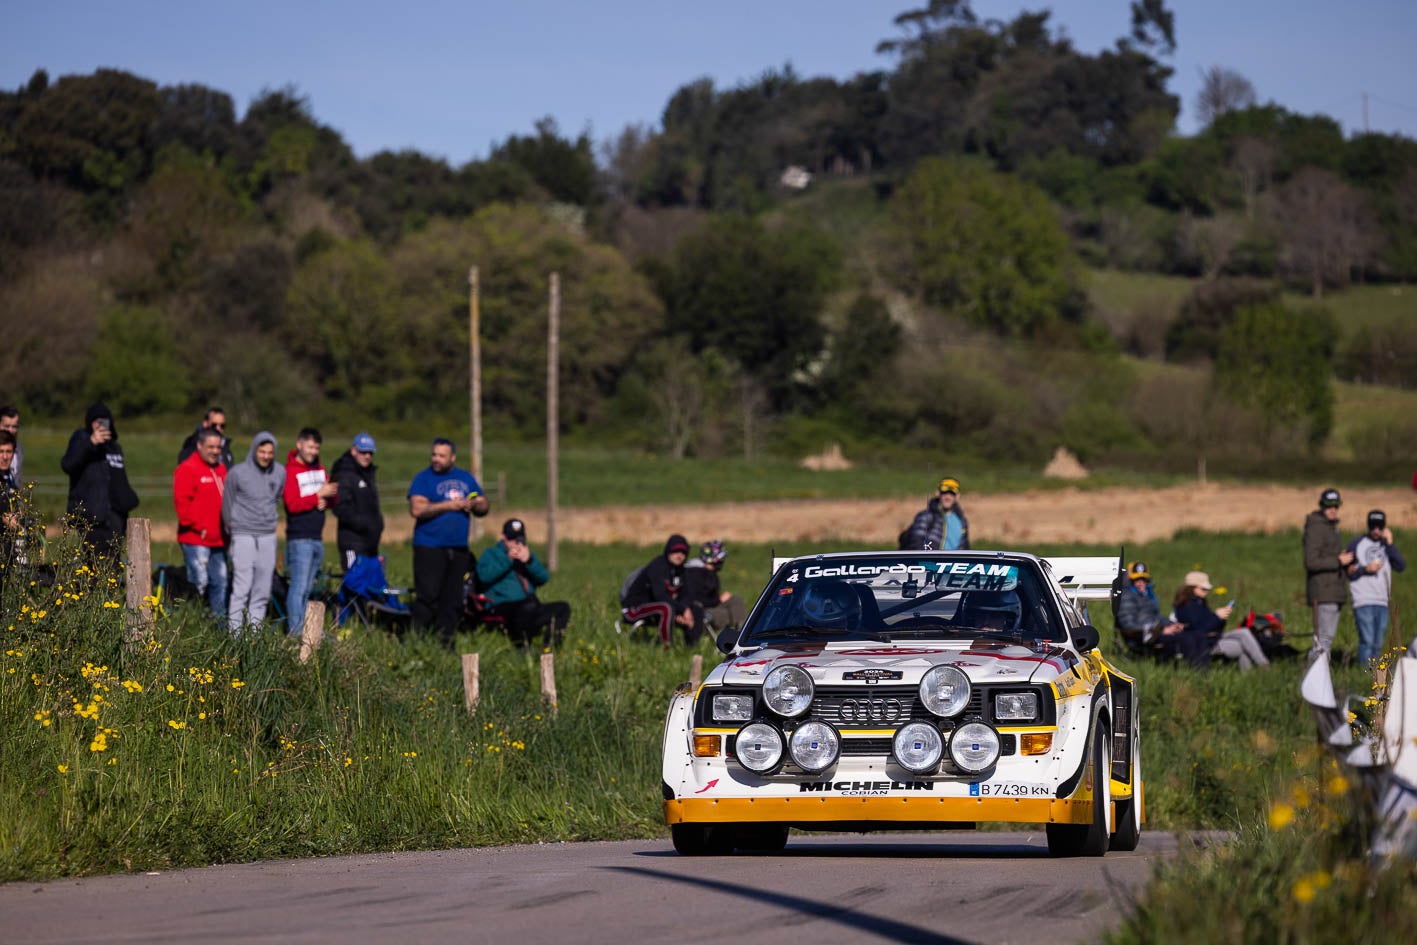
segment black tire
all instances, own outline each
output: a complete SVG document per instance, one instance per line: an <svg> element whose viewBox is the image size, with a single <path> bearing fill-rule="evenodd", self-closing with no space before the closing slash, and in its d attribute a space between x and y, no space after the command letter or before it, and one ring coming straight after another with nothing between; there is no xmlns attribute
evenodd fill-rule
<svg viewBox="0 0 1417 945"><path fill-rule="evenodd" d="M1115 804L1116 810L1115 830L1109 839L1109 850L1125 852L1133 851L1138 847L1141 833L1141 773L1139 743L1139 733L1133 733L1132 740L1131 778L1133 790L1132 798L1118 799Z"/></svg>
<svg viewBox="0 0 1417 945"><path fill-rule="evenodd" d="M741 825L737 830L735 845L742 852L761 855L777 854L783 851L787 843L789 832L788 826L769 824Z"/></svg>
<svg viewBox="0 0 1417 945"><path fill-rule="evenodd" d="M1108 849L1109 835L1107 817L1110 801L1110 747L1106 733L1100 730L1094 735L1093 754L1093 817L1091 825L1047 823L1046 831L1050 855L1057 857L1103 856Z"/></svg>
<svg viewBox="0 0 1417 945"><path fill-rule="evenodd" d="M671 834L675 850L678 854L686 856L709 856L726 855L732 853L734 845L734 830L730 825L674 824L671 828Z"/></svg>

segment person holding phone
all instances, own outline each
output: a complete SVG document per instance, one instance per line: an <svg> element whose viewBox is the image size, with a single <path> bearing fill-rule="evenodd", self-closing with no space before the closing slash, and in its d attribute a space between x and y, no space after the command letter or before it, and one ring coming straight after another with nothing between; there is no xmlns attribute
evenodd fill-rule
<svg viewBox="0 0 1417 945"><path fill-rule="evenodd" d="M1206 599L1213 587L1207 573L1199 571L1191 571L1186 574L1183 585L1174 598L1174 620L1184 625L1188 631L1203 633L1211 643L1207 656L1218 656L1237 660L1241 671L1266 667L1271 664L1251 630L1241 627L1226 631L1226 623L1233 612L1234 600L1212 612Z"/></svg>
<svg viewBox="0 0 1417 945"><path fill-rule="evenodd" d="M560 644L571 615L570 605L565 602L541 602L535 592L550 579L548 570L528 544L525 524L521 519L511 518L503 524L500 541L481 554L476 566L478 582L488 600L492 613L503 619L511 639L517 646L525 646L539 635L542 648L548 650Z"/></svg>
<svg viewBox="0 0 1417 945"><path fill-rule="evenodd" d="M318 429L306 427L299 432L295 448L289 451L285 465L283 500L286 511L286 561L289 584L286 603L289 636L298 637L302 632L305 613L315 580L323 562L324 551L322 538L327 510L338 501L338 485L330 481L320 459L322 436Z"/></svg>
<svg viewBox="0 0 1417 945"><path fill-rule="evenodd" d="M462 612L465 581L474 563L468 543L471 516L486 516L490 504L472 473L455 466L456 455L453 441L439 437L432 442L429 467L414 476L407 493L410 514L415 520L413 540L413 562L415 593L413 621L417 628L436 627L445 646L451 647Z"/></svg>
<svg viewBox="0 0 1417 945"><path fill-rule="evenodd" d="M84 426L73 432L59 465L70 481L66 511L83 530L83 541L87 550L98 558L116 560L119 555L129 513L139 504L139 499L128 481L123 450L119 444L112 413L104 403L91 404L86 412Z"/></svg>

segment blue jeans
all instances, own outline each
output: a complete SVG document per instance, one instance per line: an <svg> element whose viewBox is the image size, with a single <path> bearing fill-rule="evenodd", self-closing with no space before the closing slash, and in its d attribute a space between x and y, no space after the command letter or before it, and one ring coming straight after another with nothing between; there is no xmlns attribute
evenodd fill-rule
<svg viewBox="0 0 1417 945"><path fill-rule="evenodd" d="M286 606L289 636L300 636L306 608L315 578L322 565L324 550L322 541L317 539L297 539L286 541L286 562L289 584Z"/></svg>
<svg viewBox="0 0 1417 945"><path fill-rule="evenodd" d="M217 617L224 617L227 611L228 567L227 555L224 549L197 545L182 544L188 580L196 587L199 596L206 596L212 611Z"/></svg>
<svg viewBox="0 0 1417 945"><path fill-rule="evenodd" d="M1365 666L1376 659L1384 650L1388 623L1389 611L1386 606L1376 605L1366 605L1353 608L1358 632L1359 642L1357 653L1359 664Z"/></svg>

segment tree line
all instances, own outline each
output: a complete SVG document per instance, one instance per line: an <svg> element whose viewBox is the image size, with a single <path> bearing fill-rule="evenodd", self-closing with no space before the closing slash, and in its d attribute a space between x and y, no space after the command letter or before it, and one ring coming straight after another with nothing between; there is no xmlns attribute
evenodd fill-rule
<svg viewBox="0 0 1417 945"><path fill-rule="evenodd" d="M219 400L241 420L349 412L388 422L461 416L465 386L467 265L482 266L488 411L506 429L533 434L541 422L546 273L563 272L566 424L680 454L754 448L772 423L779 441L795 448L834 428L921 447L962 444L993 455L1035 455L1059 425L1101 453L1182 442L1186 435L1118 404L1146 387L1115 358L1118 351L1217 364L1216 394L1274 435L1308 441L1328 433L1322 396L1265 395L1222 376L1256 360L1223 348L1260 343L1284 312L1275 288L1290 283L1316 296L1352 280L1417 280L1417 142L1391 135L1344 136L1335 121L1261 103L1241 74L1218 67L1207 73L1200 104L1208 125L1190 138L1174 133L1180 102L1168 89L1176 23L1162 0L1131 2L1129 28L1108 50L1080 53L1044 11L982 20L965 0L933 0L895 18L896 35L880 44L892 67L842 79L801 77L788 65L731 88L692 80L672 94L656 127L633 125L600 146L545 119L460 166L410 150L359 158L292 88L262 92L239 117L229 94L197 84L164 86L119 70L32 80L0 97L0 301L8 337L0 361L6 396L41 414L71 413L98 396L126 415L170 414ZM1111 332L1091 316L1081 273L1088 265L1200 277L1202 282L1161 342ZM1394 360L1388 334L1372 328L1345 349L1314 314L1299 333L1325 370L1417 387L1417 350ZM783 170L794 165L860 196L867 209L840 226L783 187ZM1079 357L1108 364L1039 386L1038 368ZM1295 421L1293 403L1314 404Z"/></svg>

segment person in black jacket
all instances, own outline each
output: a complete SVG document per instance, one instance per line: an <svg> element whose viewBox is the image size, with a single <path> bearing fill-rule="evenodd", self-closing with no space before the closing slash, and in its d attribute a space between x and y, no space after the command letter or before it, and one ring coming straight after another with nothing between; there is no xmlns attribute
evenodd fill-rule
<svg viewBox="0 0 1417 945"><path fill-rule="evenodd" d="M622 614L630 621L652 618L658 621L661 640L667 647L671 641L672 627L676 624L683 628L686 642L692 645L703 635L705 624L702 606L692 599L685 585L685 564L690 549L687 538L675 533L667 540L663 554L653 559L635 572L622 590Z"/></svg>
<svg viewBox="0 0 1417 945"><path fill-rule="evenodd" d="M111 412L103 403L95 403L86 410L84 426L73 433L61 461L61 468L70 478L67 512L84 530L84 543L98 557L117 557L120 541L125 534L128 515L140 503L127 478L123 451L119 443Z"/></svg>
<svg viewBox="0 0 1417 945"><path fill-rule="evenodd" d="M376 467L373 462L376 445L374 438L369 433L360 433L354 439L351 449L336 460L331 469L332 478L339 486L340 501L332 508L338 521L337 541L342 567L347 571L353 564L356 556L377 557L384 524L376 483Z"/></svg>
<svg viewBox="0 0 1417 945"><path fill-rule="evenodd" d="M198 426L184 441L179 451L177 462L178 466L196 451L198 439L205 430L214 429L223 435L218 461L228 470L235 464L230 446L230 438L225 434L226 422L226 414L220 406L212 406L207 411L202 422Z"/></svg>

